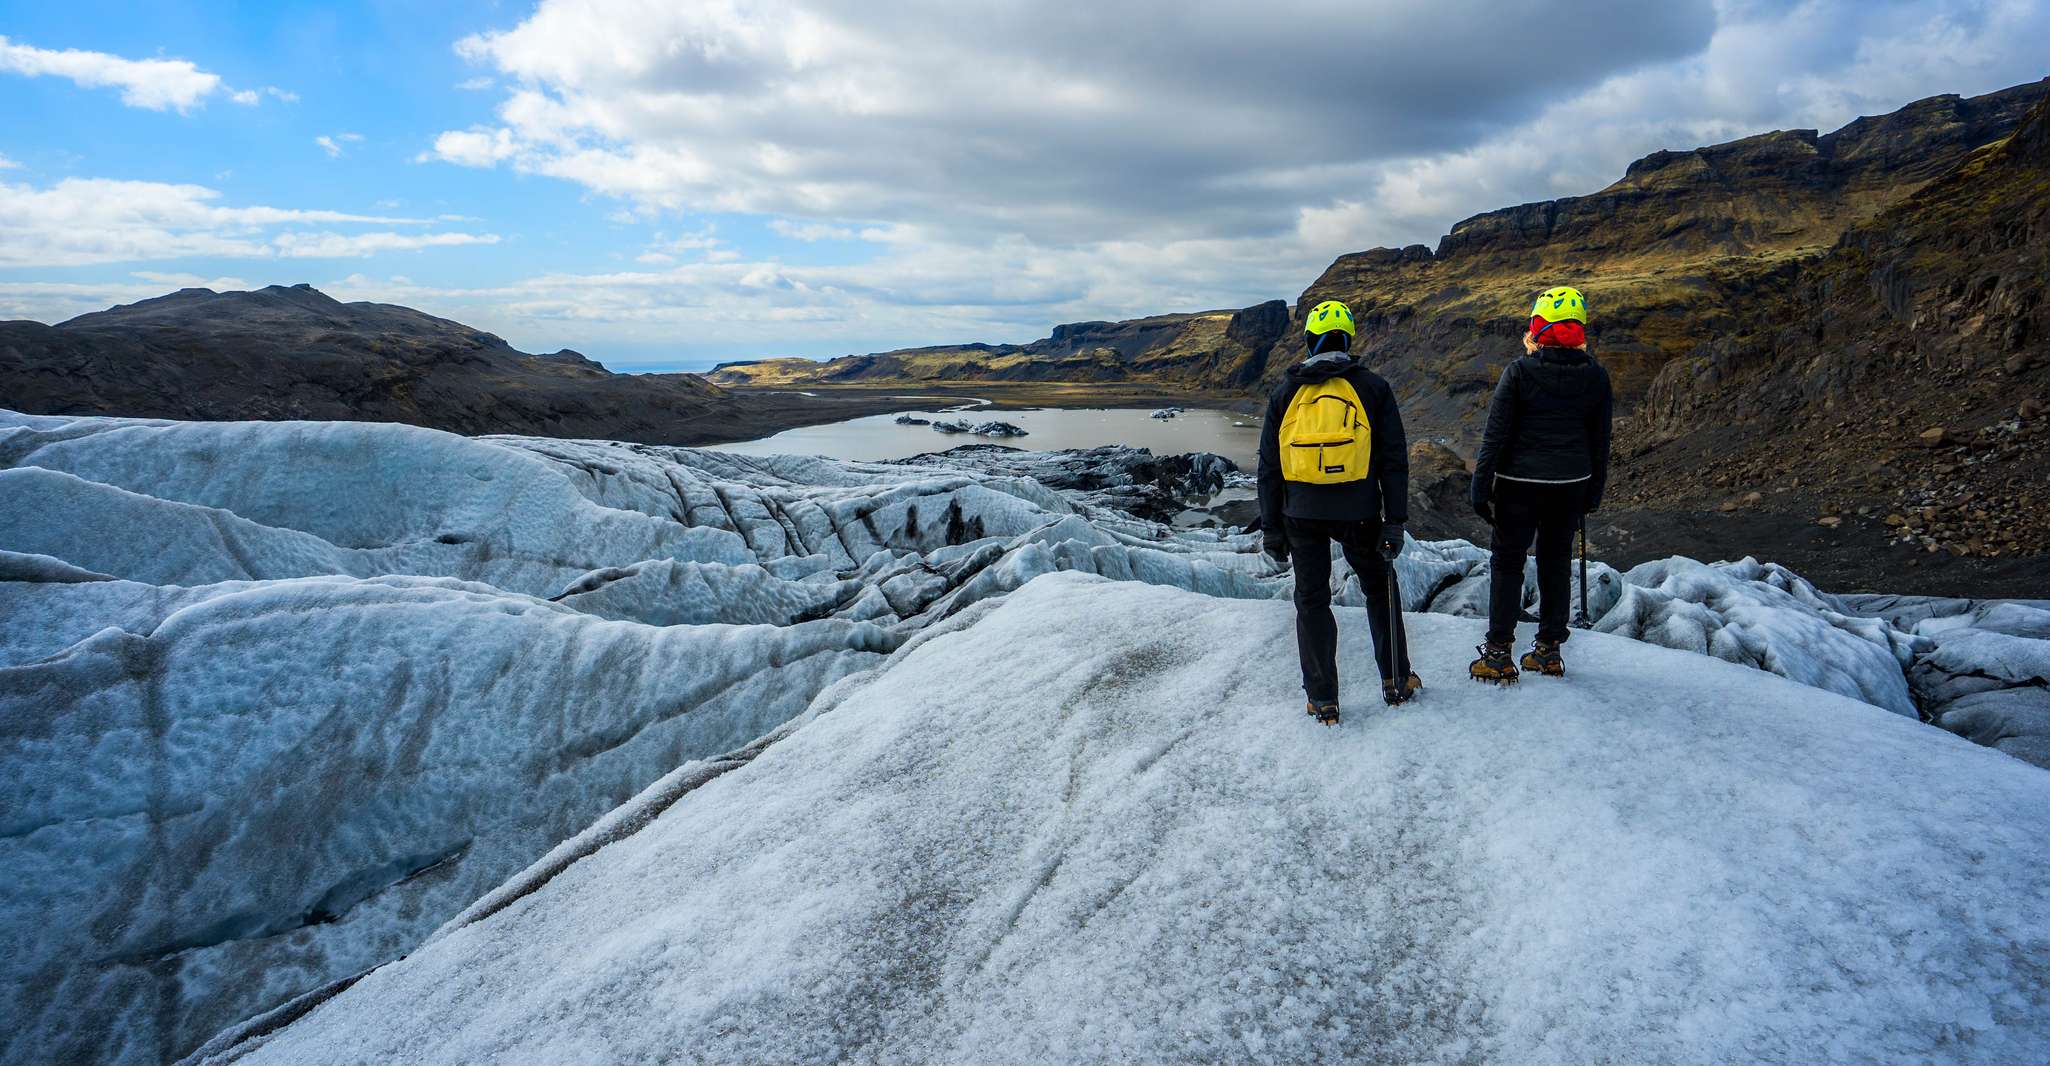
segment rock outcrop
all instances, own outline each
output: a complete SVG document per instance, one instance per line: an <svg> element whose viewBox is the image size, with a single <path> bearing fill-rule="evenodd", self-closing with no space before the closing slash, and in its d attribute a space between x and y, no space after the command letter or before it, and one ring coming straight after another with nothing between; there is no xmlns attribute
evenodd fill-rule
<svg viewBox="0 0 2050 1066"><path fill-rule="evenodd" d="M508 432L563 437L602 437L656 443L698 443L761 435L759 427L793 400L764 397L738 398L692 374L618 375L573 351L537 355L520 352L493 334L397 305L339 302L307 285L224 292L195 288L50 325L27 321L0 322L0 402L21 412L221 420L344 419L399 422L462 433Z"/></svg>
<svg viewBox="0 0 2050 1066"><path fill-rule="evenodd" d="M1884 530L1896 543L1966 555L2037 555L2050 551L2050 424L2039 399L2050 384L2050 157L2050 101L2014 129L1898 203L1853 227L1823 256L1790 277L1786 297L1762 303L1758 314L1660 372L1623 439L1627 456L1624 495L1698 492L1704 480L1683 471L1709 461L1736 483L1796 480L1825 489L1823 517Z"/></svg>
<svg viewBox="0 0 2050 1066"><path fill-rule="evenodd" d="M1267 351L1288 327L1289 309L1285 301L1275 300L1240 310L1167 315L1117 322L1087 322L1056 325L1049 337L1023 345L970 344L909 349L840 358L822 363L801 359L775 359L721 364L707 376L717 384L743 386L951 381L1119 383L1136 382L1199 388L1235 387L1256 381L1257 370L1247 377L1245 366L1263 366Z"/></svg>

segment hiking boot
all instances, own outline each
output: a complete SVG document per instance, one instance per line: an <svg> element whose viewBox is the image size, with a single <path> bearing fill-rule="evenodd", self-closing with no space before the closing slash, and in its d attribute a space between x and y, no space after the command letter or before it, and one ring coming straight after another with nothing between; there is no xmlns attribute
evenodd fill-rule
<svg viewBox="0 0 2050 1066"><path fill-rule="evenodd" d="M1558 643L1544 640L1537 640L1530 651L1521 656L1520 664L1524 670L1537 672L1545 676L1556 677L1563 677L1565 673Z"/></svg>
<svg viewBox="0 0 2050 1066"><path fill-rule="evenodd" d="M1339 704L1335 701L1326 701L1308 700L1305 712L1311 717L1322 724L1329 725L1336 725L1339 721Z"/></svg>
<svg viewBox="0 0 2050 1066"><path fill-rule="evenodd" d="M1410 673L1405 682L1399 683L1395 678L1383 679L1382 685L1384 701L1387 705L1392 706L1407 702L1419 694L1423 686L1420 678L1414 673Z"/></svg>
<svg viewBox="0 0 2050 1066"><path fill-rule="evenodd" d="M1500 644L1488 643L1477 647L1482 656L1470 663L1470 675L1474 680L1496 684L1513 684L1519 679L1519 671L1511 656L1511 646L1506 643Z"/></svg>

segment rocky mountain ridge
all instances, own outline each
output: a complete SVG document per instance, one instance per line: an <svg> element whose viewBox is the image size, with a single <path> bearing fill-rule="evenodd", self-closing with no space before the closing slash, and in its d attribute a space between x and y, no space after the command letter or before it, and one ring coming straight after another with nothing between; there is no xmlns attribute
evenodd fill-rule
<svg viewBox="0 0 2050 1066"><path fill-rule="evenodd" d="M1022 345L963 344L914 348L843 357L823 363L798 357L722 363L707 375L715 384L741 386L988 381L1011 382L1144 382L1177 387L1213 387L1278 342L1289 324L1289 305L1277 299L1243 309L1162 315L1116 322L1094 321L1055 325L1048 337Z"/></svg>
<svg viewBox="0 0 2050 1066"><path fill-rule="evenodd" d="M2043 394L2050 383L2050 305L2043 288L2050 271L2050 102L2044 102L2013 131L1902 201L1848 231L1825 257L1800 273L1771 314L1743 324L1661 371L1624 436L1622 493L1745 507L1760 486L1804 481L1824 491L1816 521L1831 527L1865 525L1916 551L1982 555L2050 553L2050 497L2044 472L2050 460L2050 419ZM1685 479L1678 471L1712 469L1716 474Z"/></svg>
<svg viewBox="0 0 2050 1066"><path fill-rule="evenodd" d="M342 303L304 284L225 293L195 287L50 325L29 321L0 322L0 405L27 412L221 420L338 419L399 422L464 433L515 432L564 437L603 437L660 443L696 443L759 436L762 423L787 422L790 399L735 396L693 374L619 375L569 349L539 356L519 351L496 335L405 307L364 302ZM816 421L846 416L832 406Z"/></svg>

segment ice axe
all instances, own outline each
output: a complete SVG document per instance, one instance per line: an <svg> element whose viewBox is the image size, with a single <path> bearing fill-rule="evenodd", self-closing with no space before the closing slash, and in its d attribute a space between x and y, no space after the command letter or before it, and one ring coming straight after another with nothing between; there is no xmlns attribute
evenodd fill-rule
<svg viewBox="0 0 2050 1066"><path fill-rule="evenodd" d="M1575 628L1587 629L1592 627L1588 610L1587 530L1585 514L1581 514L1578 535L1579 577L1579 600L1573 624Z"/></svg>
<svg viewBox="0 0 2050 1066"><path fill-rule="evenodd" d="M1387 574L1389 614L1390 652L1390 668L1396 675L1396 679L1406 699L1414 694L1409 688L1409 678L1412 672L1407 661L1406 646L1407 642L1402 612L1402 602L1394 558L1387 558L1385 562Z"/></svg>
<svg viewBox="0 0 2050 1066"><path fill-rule="evenodd" d="M1402 609L1398 578L1392 560L1387 560L1387 572L1391 643L1391 668L1400 672L1406 635L1403 631ZM1406 685L1406 671L1405 675L1397 679Z"/></svg>

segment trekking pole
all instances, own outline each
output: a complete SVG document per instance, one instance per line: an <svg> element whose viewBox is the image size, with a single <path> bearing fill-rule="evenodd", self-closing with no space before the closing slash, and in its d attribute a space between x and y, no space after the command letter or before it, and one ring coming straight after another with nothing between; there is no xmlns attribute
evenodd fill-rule
<svg viewBox="0 0 2050 1066"><path fill-rule="evenodd" d="M1580 519L1578 538L1579 562L1579 583L1580 599L1574 624L1576 628L1591 628L1591 620L1588 607L1587 544L1586 518L1584 513Z"/></svg>
<svg viewBox="0 0 2050 1066"><path fill-rule="evenodd" d="M1390 635L1390 667L1401 690L1407 693L1409 672L1406 651L1406 636L1402 614L1402 604L1394 560L1390 559L1387 563Z"/></svg>

